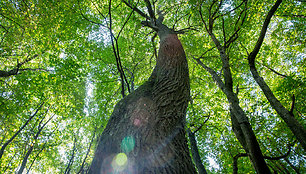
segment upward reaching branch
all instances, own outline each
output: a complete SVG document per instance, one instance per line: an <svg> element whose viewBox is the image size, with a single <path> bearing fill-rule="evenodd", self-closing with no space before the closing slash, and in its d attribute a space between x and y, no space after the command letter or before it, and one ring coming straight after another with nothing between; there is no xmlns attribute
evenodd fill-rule
<svg viewBox="0 0 306 174"><path fill-rule="evenodd" d="M216 19L216 15L219 10L222 3L222 0L221 1L216 8L212 7L218 2L214 0L209 9L209 13L208 26L203 17L202 12L201 5L199 10L201 18L207 32L218 50L222 63L222 67L224 79L224 85L219 85L223 83L220 77L216 76L211 69L205 66L204 67L198 59L198 63L205 69L210 72L213 78L221 89L225 94L230 105L230 111L232 126L234 132L237 138L247 153L257 173L262 173L266 174L271 173L264 159L258 142L246 115L246 114L240 106L238 97L233 91L233 79L231 69L229 56L226 52L227 48L227 41L222 45L214 33L213 27ZM230 42L234 41L237 37L235 33ZM236 30L238 33L239 29Z"/></svg>
<svg viewBox="0 0 306 174"><path fill-rule="evenodd" d="M130 4L124 0L122 1L129 7L135 11L139 14L144 17L148 20L150 20L150 17L137 8L136 6L134 7Z"/></svg>
<svg viewBox="0 0 306 174"><path fill-rule="evenodd" d="M268 13L262 27L259 37L255 46L253 50L250 54L249 59L250 61L254 62L257 55L260 49L266 34L267 29L272 17L278 8L282 1L283 0L277 0L273 6Z"/></svg>
<svg viewBox="0 0 306 174"><path fill-rule="evenodd" d="M19 63L17 60L17 64L15 68L11 70L7 71L0 70L0 77L8 77L13 75L17 75L20 71L33 70L35 70L33 69L29 69L29 68L24 69L20 69L21 67L22 66L27 63L36 58L37 56L38 58L38 54L35 54L35 55L29 58L26 58L23 62ZM35 69L36 70L45 70L43 69Z"/></svg>
<svg viewBox="0 0 306 174"><path fill-rule="evenodd" d="M293 117L292 116L293 111L290 112L289 110L284 107L281 103L275 96L270 88L265 81L259 74L256 68L255 63L255 59L259 51L264 39L267 29L272 17L281 3L283 1L281 0L277 0L267 15L261 30L259 37L255 46L252 52L249 54L248 59L250 70L254 79L260 87L274 110L277 112L286 123L299 142L300 142L304 150L306 150L306 131L304 127Z"/></svg>
<svg viewBox="0 0 306 174"><path fill-rule="evenodd" d="M0 159L1 159L5 149L15 138L28 124L37 114L41 109L42 107L45 103L45 102L46 101L42 102L36 110L28 119L19 129L11 138L4 143L0 150Z"/></svg>
<svg viewBox="0 0 306 174"><path fill-rule="evenodd" d="M150 0L145 0L146 4L147 4L147 8L151 19L153 19L155 22L156 17L155 19L155 16L152 6L150 2Z"/></svg>

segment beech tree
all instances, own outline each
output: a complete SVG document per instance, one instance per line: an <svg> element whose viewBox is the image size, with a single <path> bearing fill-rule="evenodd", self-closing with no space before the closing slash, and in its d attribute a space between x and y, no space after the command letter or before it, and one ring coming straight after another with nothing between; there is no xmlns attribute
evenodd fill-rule
<svg viewBox="0 0 306 174"><path fill-rule="evenodd" d="M2 0L0 6L0 173L128 173L305 173L305 30L305 2L298 0L259 0L255 1L245 0L90 0L45 1L25 0Z"/></svg>

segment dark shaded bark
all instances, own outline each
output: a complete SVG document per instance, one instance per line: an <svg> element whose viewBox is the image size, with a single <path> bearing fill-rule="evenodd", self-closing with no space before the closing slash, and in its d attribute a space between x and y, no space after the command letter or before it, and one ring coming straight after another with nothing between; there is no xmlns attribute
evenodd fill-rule
<svg viewBox="0 0 306 174"><path fill-rule="evenodd" d="M199 153L197 145L197 142L195 138L195 133L193 132L188 128L187 131L190 142L192 157L197 169L199 174L207 174L206 170L203 164L200 156Z"/></svg>
<svg viewBox="0 0 306 174"><path fill-rule="evenodd" d="M238 140L241 144L248 155L257 173L261 173L266 174L271 173L266 163L258 142L250 124L246 115L242 108L239 105L238 95L233 92L233 82L229 60L230 60L226 52L229 44L233 42L239 36L234 33L233 40L226 40L224 34L224 43L222 44L215 35L213 31L214 23L217 18L216 14L220 7L216 8L212 8L217 1L214 1L209 9L209 18L208 22L204 20L202 13L201 4L199 10L201 18L206 30L214 43L219 52L222 63L223 77L223 82L220 76L212 69L203 64L199 59L196 59L201 66L209 72L212 76L214 80L226 96L230 105L230 112L233 130ZM281 0L278 0L271 9L268 13L268 16L272 16L281 2ZM259 40L260 44L256 44L256 45L252 54L258 52L264 36L263 37L261 33ZM240 16L236 22L238 23L241 20L242 25L244 21L245 15L243 17L242 12ZM245 2L245 6L244 10L247 10L247 1L243 1ZM265 21L264 25L267 25L267 22ZM224 26L222 31L225 31ZM263 33L263 31L260 32Z"/></svg>
<svg viewBox="0 0 306 174"><path fill-rule="evenodd" d="M273 15L279 6L281 4L282 0L277 0L276 2L269 12L266 18L264 23L259 37L255 46L253 50L248 57L249 66L253 77L257 83L260 87L266 97L274 110L277 112L284 121L295 136L302 146L305 151L306 149L306 131L302 124L299 123L295 118L291 112L283 106L280 102L275 96L270 88L264 80L259 74L255 66L255 59L260 49L264 39L268 26Z"/></svg>
<svg viewBox="0 0 306 174"><path fill-rule="evenodd" d="M144 24L154 29L158 29L158 34L160 38L160 48L156 66L147 82L117 103L108 123L101 136L96 149L94 158L91 165L89 172L97 174L110 172L139 174L146 173L181 173L183 174L196 173L189 153L185 131L185 119L188 102L190 98L190 93L188 67L184 50L176 34L170 29L161 23L162 17L160 20L152 23L145 22ZM131 6L136 12L141 10Z"/></svg>
<svg viewBox="0 0 306 174"><path fill-rule="evenodd" d="M41 152L45 149L46 145L46 144L45 142L43 146L35 156L32 161L30 165L27 170L27 174L29 174L30 171L37 158L38 158Z"/></svg>
<svg viewBox="0 0 306 174"><path fill-rule="evenodd" d="M237 174L238 172L238 159L241 157L246 157L249 155L246 153L240 153L236 155L233 158L233 174ZM266 159L274 161L286 158L288 155L289 157L289 155L291 151L291 146L289 146L288 152L286 154L276 157L274 157L264 156L264 159Z"/></svg>

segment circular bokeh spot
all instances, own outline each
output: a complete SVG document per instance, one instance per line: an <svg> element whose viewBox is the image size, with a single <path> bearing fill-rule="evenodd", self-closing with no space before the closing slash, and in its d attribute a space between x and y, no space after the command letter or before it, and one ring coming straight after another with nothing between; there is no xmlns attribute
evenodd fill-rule
<svg viewBox="0 0 306 174"><path fill-rule="evenodd" d="M124 153L119 153L113 158L112 163L113 170L116 174L116 172L120 172L125 170L127 166L128 160L128 158L126 154Z"/></svg>
<svg viewBox="0 0 306 174"><path fill-rule="evenodd" d="M121 143L121 149L124 153L128 153L130 152L134 149L135 145L135 140L132 136L128 136L124 138Z"/></svg>
<svg viewBox="0 0 306 174"><path fill-rule="evenodd" d="M119 166L124 166L127 162L127 157L125 153L118 153L120 154L116 155L115 160L116 164Z"/></svg>

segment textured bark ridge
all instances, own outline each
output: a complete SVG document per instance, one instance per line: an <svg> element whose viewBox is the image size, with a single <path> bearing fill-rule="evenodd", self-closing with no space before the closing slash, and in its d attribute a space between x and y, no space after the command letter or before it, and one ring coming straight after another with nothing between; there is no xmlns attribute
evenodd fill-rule
<svg viewBox="0 0 306 174"><path fill-rule="evenodd" d="M188 67L186 57L182 46L176 34L164 32L159 32L160 48L156 66L149 80L132 93L123 99L117 104L111 117L99 141L89 173L131 173L135 174L154 173L163 174L161 173L181 174L196 173L190 157L185 134L185 121L186 111L190 93Z"/></svg>

